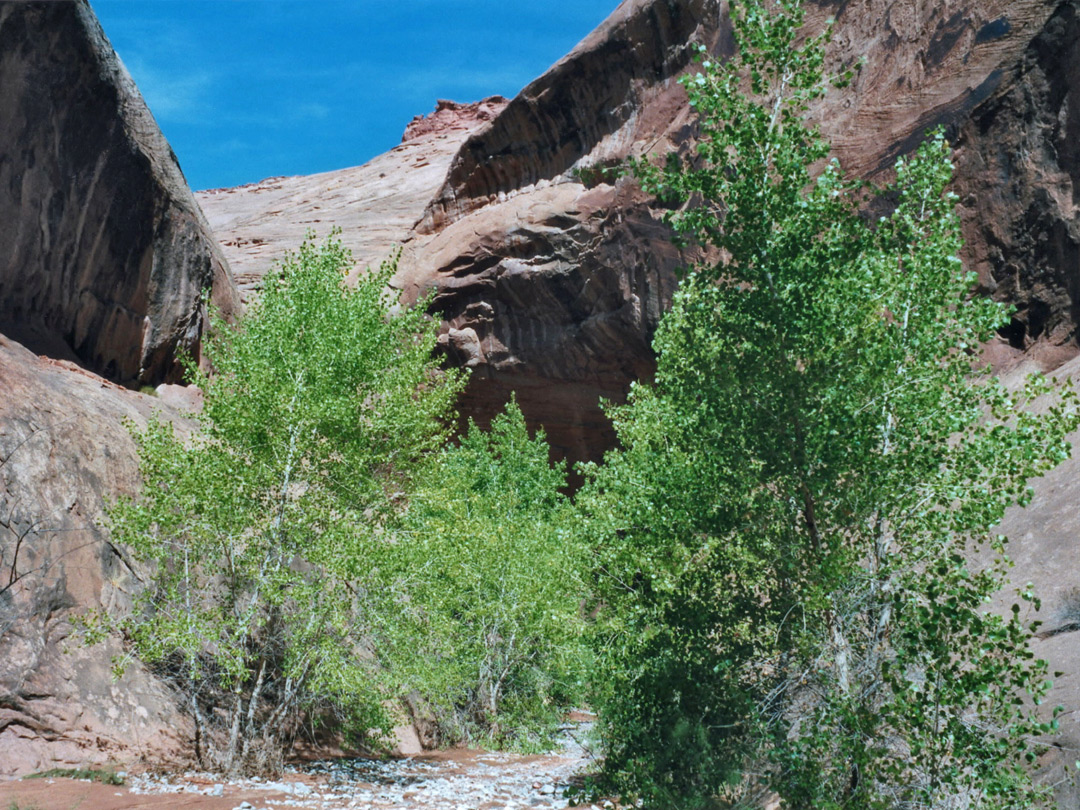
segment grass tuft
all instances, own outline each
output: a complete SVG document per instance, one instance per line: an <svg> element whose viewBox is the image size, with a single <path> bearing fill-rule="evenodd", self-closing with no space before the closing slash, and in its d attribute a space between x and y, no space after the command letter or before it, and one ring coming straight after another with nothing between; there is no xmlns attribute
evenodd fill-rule
<svg viewBox="0 0 1080 810"><path fill-rule="evenodd" d="M51 778L67 778L93 781L108 785L124 785L124 778L111 770L97 769L55 768L49 770L29 775L24 778L28 779Z"/></svg>

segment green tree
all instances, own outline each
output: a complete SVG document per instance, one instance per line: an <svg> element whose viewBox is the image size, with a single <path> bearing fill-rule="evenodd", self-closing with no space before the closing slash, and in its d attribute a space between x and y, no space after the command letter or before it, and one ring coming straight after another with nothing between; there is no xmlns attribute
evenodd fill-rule
<svg viewBox="0 0 1080 810"><path fill-rule="evenodd" d="M846 178L818 133L803 121L809 104L829 89L822 58L828 34L799 41L804 16L797 0L741 4L734 13L739 55L723 66L709 61L683 81L701 128L697 155L634 167L646 189L680 205L670 219L683 239L704 245L712 259L689 268L655 338L656 384L634 386L628 404L610 409L622 445L589 473L580 501L598 561L597 691L609 783L656 806L683 807L749 801L757 790L776 790L792 808L1022 807L1040 799L1023 765L1033 738L1053 724L1035 719L1026 702L1045 694L1046 664L1033 658L1019 607L1003 617L987 607L1006 580L1005 540L992 531L1008 507L1031 498L1026 482L1068 457L1066 434L1078 426L1074 395L1037 376L1010 392L979 363L979 348L1007 320L1008 308L973 294L975 276L961 266L948 145L939 131L896 167L895 182L877 192ZM891 215L870 223L859 214L873 194L890 204ZM1037 417L1028 406L1041 397L1049 402Z"/></svg>
<svg viewBox="0 0 1080 810"><path fill-rule="evenodd" d="M248 771L279 767L303 720L332 715L359 735L388 725L375 659L368 648L372 624L363 587L369 551L382 543L380 535L423 458L444 443L462 375L438 370L432 358L437 325L424 317L423 306L391 315L394 298L386 293L393 266L363 275L354 288L343 283L352 258L333 237L319 247L310 238L267 279L259 300L236 327L217 321L205 349L213 375L189 365L191 380L203 389L205 400L196 436L184 441L167 422L153 422L137 436L143 480L142 497L115 503L109 514L113 537L150 563L154 578L133 616L123 621L133 654L169 673L186 690L196 729L196 753L206 766Z"/></svg>
<svg viewBox="0 0 1080 810"><path fill-rule="evenodd" d="M432 457L405 513L379 559L379 589L386 601L377 613L385 620L377 648L396 682L417 695L438 724L444 742L476 742L536 750L548 746L567 709L581 696L585 662L582 614L584 558L567 521L569 504L560 491L566 484L564 464L550 466L548 446L541 432L530 439L521 411L513 400L486 432L471 424L466 436Z"/></svg>

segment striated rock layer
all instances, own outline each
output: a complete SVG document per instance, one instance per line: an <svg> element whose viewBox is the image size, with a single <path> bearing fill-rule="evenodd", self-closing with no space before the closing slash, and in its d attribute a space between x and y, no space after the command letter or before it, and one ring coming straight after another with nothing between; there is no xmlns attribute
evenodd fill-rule
<svg viewBox="0 0 1080 810"><path fill-rule="evenodd" d="M85 0L55 2L0 2L0 221L0 329L51 355L69 357L116 381L150 384L178 376L177 349L197 354L204 317L201 302L203 291L213 288L213 301L228 315L239 305L224 259L167 144L132 81L109 44Z"/></svg>

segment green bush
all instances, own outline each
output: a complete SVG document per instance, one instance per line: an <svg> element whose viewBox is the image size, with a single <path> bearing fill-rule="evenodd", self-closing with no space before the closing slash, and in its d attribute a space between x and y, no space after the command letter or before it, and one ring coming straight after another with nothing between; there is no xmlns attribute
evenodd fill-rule
<svg viewBox="0 0 1080 810"><path fill-rule="evenodd" d="M439 724L445 742L471 742L530 749L545 747L568 706L580 698L583 661L581 602L583 557L566 523L568 504L560 489L565 486L565 465L550 466L548 446L541 433L530 439L520 410L513 401L493 422L489 433L472 425L459 442L432 457L404 515L378 559L380 590L386 599L377 613L385 620L378 647L395 680L419 694Z"/></svg>

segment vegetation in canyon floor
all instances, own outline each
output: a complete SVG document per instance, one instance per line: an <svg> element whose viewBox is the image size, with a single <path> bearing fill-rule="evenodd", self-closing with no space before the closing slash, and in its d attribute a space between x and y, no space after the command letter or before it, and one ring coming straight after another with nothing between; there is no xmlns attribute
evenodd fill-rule
<svg viewBox="0 0 1080 810"><path fill-rule="evenodd" d="M805 115L832 83L823 70L828 33L799 41L804 14L797 0L739 4L734 12L738 55L724 65L703 58L700 71L683 79L700 128L696 153L633 166L644 187L674 207L670 220L682 240L703 245L712 259L689 267L653 342L659 361L654 384L635 384L627 405L610 408L621 446L587 471L588 482L578 499L596 559L596 701L607 759L600 784L656 807L740 806L773 791L791 808L1021 808L1047 800L1026 767L1057 720L1032 708L1048 690L1047 666L1030 651L1027 615L1039 600L1024 590L1005 608L1006 540L993 532L1008 507L1031 498L1027 482L1069 457L1066 435L1080 424L1074 391L1036 376L1011 392L980 365L980 348L1008 319L1008 308L974 293L975 275L962 267L949 145L938 130L912 155L896 162L894 182L879 190L846 178ZM892 213L871 223L861 212L883 207Z"/></svg>
<svg viewBox="0 0 1080 810"><path fill-rule="evenodd" d="M494 419L489 432L472 425L460 441L433 456L396 528L396 541L380 555L383 605L372 613L384 619L377 643L395 667L395 679L417 689L438 724L444 742L468 742L540 750L549 748L567 707L580 700L588 668L581 611L586 556L573 533L571 503L560 491L566 484L565 464L550 466L549 449L542 433L530 438L521 411L513 401L504 413Z"/></svg>
<svg viewBox="0 0 1080 810"><path fill-rule="evenodd" d="M413 476L422 457L442 444L448 434L444 423L463 381L460 374L436 372L431 355L436 334L419 309L389 319L385 286L394 269L388 264L349 289L341 281L351 259L338 241L330 240L320 247L309 241L268 278L259 301L236 327L218 321L204 349L215 373L208 375L191 363L188 374L206 395L196 437L185 442L167 422L153 422L137 437L144 485L141 498L119 502L109 511L112 534L152 566L153 580L131 616L121 621L133 654L158 667L183 687L196 728L196 756L206 765L232 772L276 767L298 733L300 718L334 714L348 729L389 729L371 655L364 655L362 559L391 514L395 497Z"/></svg>
<svg viewBox="0 0 1080 810"><path fill-rule="evenodd" d="M198 432L188 441L159 421L137 433L145 491L110 510L111 532L149 564L151 583L129 618L103 618L96 630L122 629L132 652L183 687L196 729L196 755L226 771L274 769L307 719L332 717L370 742L389 727L388 703L402 698L434 722L444 740L539 748L587 682L607 758L596 785L658 809L751 805L773 791L791 808L1028 807L1046 799L1027 767L1056 718L1037 709L1049 674L1028 646L1037 598L1023 589L1007 604L1005 540L993 531L1007 508L1030 500L1028 482L1069 456L1068 433L1080 426L1076 395L1038 375L1010 391L980 364L979 349L1008 319L1007 308L973 293L975 277L962 267L948 144L940 131L895 166L895 181L880 190L846 178L805 115L835 82L824 73L827 34L799 40L804 15L797 0L736 5L737 56L683 79L699 121L697 152L633 166L644 187L671 207L675 231L713 259L690 266L655 338L656 381L634 386L627 404L610 408L621 446L584 470L586 483L572 504L541 435L530 437L515 403L491 424L448 442L452 410L465 378L432 360L437 328L418 307L400 312L386 292L392 266L343 285L351 261L338 242L306 243L268 282L253 311L235 326L218 323L206 349L214 374L188 369L207 397ZM891 211L872 223L862 211Z"/></svg>
<svg viewBox="0 0 1080 810"><path fill-rule="evenodd" d="M545 739L574 690L570 648L577 620L578 596L534 575L557 566L577 576L570 548L538 529L567 507L559 492L565 473L549 467L543 438L529 439L516 406L498 419L490 436L473 429L458 446L444 448L464 374L439 369L433 355L437 326L420 307L396 313L386 290L393 266L362 276L354 288L342 283L352 260L336 239L319 246L310 240L269 279L254 309L236 327L219 322L205 349L214 373L188 369L206 396L196 437L184 441L167 422L154 422L137 434L144 485L142 497L119 502L109 511L112 534L151 566L153 580L130 617L101 621L98 632L118 624L131 642L130 651L182 686L195 727L195 753L205 766L232 772L276 769L306 720L332 719L364 744L377 746L392 724L387 702L407 694L435 713L445 741L488 739L520 747Z"/></svg>

